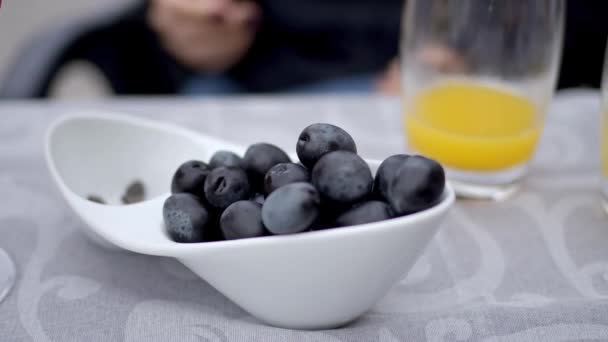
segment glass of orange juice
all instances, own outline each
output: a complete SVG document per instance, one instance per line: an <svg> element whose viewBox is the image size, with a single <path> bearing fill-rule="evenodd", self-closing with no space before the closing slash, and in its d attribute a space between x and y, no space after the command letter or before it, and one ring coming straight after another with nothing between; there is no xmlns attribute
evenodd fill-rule
<svg viewBox="0 0 608 342"><path fill-rule="evenodd" d="M602 182L601 186L603 203L605 209L608 213L608 45L606 51L604 69L602 84L602 92L601 109L602 113L601 118L601 130L600 134L601 138L601 176Z"/></svg>
<svg viewBox="0 0 608 342"><path fill-rule="evenodd" d="M514 191L525 174L541 134L545 112L554 92L560 60L564 21L564 0L468 0L464 1L442 0L409 0L405 8L401 47L403 112L405 129L410 149L439 161L445 166L450 181L461 197L499 199Z"/></svg>

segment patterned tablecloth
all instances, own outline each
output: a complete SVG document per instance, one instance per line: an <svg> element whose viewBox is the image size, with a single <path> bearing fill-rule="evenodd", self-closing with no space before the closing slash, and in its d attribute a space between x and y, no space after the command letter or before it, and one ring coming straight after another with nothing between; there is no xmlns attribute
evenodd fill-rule
<svg viewBox="0 0 608 342"><path fill-rule="evenodd" d="M308 123L322 121L338 124L353 134L364 157L381 158L405 150L397 99L374 97L274 97L190 99L128 99L94 103L28 102L0 102L0 247L11 253L18 267L18 281L7 299L0 305L0 341L431 341L525 341L608 340L608 217L599 205L599 94L588 91L573 91L558 95L548 117L547 126L530 174L522 191L504 202L459 201L440 232L411 272L365 316L343 329L311 332L272 328L258 322L174 260L105 250L89 242L80 229L82 223L69 209L50 180L43 157L42 141L48 124L60 114L86 109L109 109L173 122L244 144L265 140L293 151L297 133Z"/></svg>

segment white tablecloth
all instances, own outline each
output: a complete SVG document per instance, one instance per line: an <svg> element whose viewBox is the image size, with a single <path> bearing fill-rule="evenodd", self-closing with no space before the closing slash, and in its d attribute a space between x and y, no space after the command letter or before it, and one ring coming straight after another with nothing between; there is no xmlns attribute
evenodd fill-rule
<svg viewBox="0 0 608 342"><path fill-rule="evenodd" d="M0 341L451 341L525 341L608 340L608 218L599 205L599 96L597 92L577 91L560 94L554 102L532 170L521 192L504 202L459 201L438 235L409 275L366 315L343 329L313 332L285 330L262 325L174 260L105 250L89 242L78 227L82 224L66 205L50 180L43 158L43 135L50 122L60 114L86 109L108 109L174 122L242 144L267 141L293 151L298 132L311 122L330 122L342 126L356 138L362 156L379 159L405 150L398 99L373 97L275 97L188 99L136 98L93 103L55 102L0 102L0 245L14 257L19 271L18 283L4 303L0 303Z"/></svg>

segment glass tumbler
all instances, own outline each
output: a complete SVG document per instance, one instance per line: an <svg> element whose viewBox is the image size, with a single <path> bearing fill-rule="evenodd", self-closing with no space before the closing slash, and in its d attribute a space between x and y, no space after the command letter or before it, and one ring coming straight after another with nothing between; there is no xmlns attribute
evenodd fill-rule
<svg viewBox="0 0 608 342"><path fill-rule="evenodd" d="M604 207L608 213L608 44L607 46L607 51L605 59L602 86L601 109L601 130L600 134L601 144L601 190Z"/></svg>
<svg viewBox="0 0 608 342"><path fill-rule="evenodd" d="M409 0L404 11L401 45L403 121L410 150L437 160L446 168L448 178L459 196L484 199L499 199L513 192L519 184L535 151L543 127L545 112L554 92L561 55L564 21L564 0L468 0L464 1L442 0Z"/></svg>

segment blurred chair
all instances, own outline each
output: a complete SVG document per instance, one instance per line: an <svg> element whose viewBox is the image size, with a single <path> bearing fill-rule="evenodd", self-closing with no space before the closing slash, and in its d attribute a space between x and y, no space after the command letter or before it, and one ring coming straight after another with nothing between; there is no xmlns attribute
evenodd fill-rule
<svg viewBox="0 0 608 342"><path fill-rule="evenodd" d="M0 85L0 98L42 98L48 96L53 84L63 67L75 61L85 61L97 67L107 80L114 93L122 95L137 94L171 94L176 92L184 80L190 73L178 64L162 50L156 36L147 26L145 20L145 3L141 2L135 6L97 14L93 17L76 19L72 21L58 24L34 37L18 54L13 64L9 66L7 75Z"/></svg>

